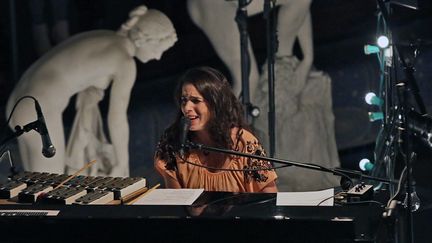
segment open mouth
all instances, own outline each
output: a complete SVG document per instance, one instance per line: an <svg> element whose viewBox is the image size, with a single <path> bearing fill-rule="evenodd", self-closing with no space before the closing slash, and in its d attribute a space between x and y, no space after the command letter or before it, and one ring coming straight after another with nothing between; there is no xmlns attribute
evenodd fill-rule
<svg viewBox="0 0 432 243"><path fill-rule="evenodd" d="M199 116L188 116L188 119L192 120L191 121L195 120L199 118Z"/></svg>
<svg viewBox="0 0 432 243"><path fill-rule="evenodd" d="M201 118L197 115L193 116L188 116L189 121L190 119L191 124L191 128L192 130L196 129L196 127L199 123L199 118Z"/></svg>

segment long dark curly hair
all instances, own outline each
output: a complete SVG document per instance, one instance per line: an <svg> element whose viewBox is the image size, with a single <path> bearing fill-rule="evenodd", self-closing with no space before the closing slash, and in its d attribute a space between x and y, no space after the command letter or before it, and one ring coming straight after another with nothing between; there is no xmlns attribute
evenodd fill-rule
<svg viewBox="0 0 432 243"><path fill-rule="evenodd" d="M183 115L181 108L182 87L187 84L192 84L203 97L207 104L210 111L211 117L207 125L210 136L215 145L220 148L232 149L234 142L231 137L231 130L235 127L242 128L250 130L244 118L243 106L235 96L232 91L231 87L225 76L220 72L210 67L197 67L188 70L181 76L177 85L174 95L178 110L174 123L166 129L160 140L156 153L157 157L167 162L167 169L176 169L175 156L178 150L180 143L179 139L180 133L180 122ZM192 130L188 134L188 139L191 139L196 135Z"/></svg>

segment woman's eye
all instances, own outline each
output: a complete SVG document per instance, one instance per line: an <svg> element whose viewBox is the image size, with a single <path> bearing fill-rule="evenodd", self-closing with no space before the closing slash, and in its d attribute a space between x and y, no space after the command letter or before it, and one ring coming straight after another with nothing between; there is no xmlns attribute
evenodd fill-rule
<svg viewBox="0 0 432 243"><path fill-rule="evenodd" d="M203 100L199 98L195 98L181 97L180 100L181 104L185 104L189 101L190 101L194 104L198 104L202 102L203 102Z"/></svg>
<svg viewBox="0 0 432 243"><path fill-rule="evenodd" d="M192 98L191 101L192 103L197 104L201 102L201 100L196 98Z"/></svg>

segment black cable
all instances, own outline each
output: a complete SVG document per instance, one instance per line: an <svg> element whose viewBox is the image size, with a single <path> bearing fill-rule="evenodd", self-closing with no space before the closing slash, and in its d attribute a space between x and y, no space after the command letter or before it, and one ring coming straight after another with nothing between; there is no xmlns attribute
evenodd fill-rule
<svg viewBox="0 0 432 243"><path fill-rule="evenodd" d="M27 95L25 96L24 96L18 99L15 103L12 109L10 114L9 115L5 125L3 129L3 134L2 134L4 137L7 128L9 124L13 114L17 106L23 99L28 98L33 99L36 104L38 102L36 98L32 96L28 95Z"/></svg>
<svg viewBox="0 0 432 243"><path fill-rule="evenodd" d="M2 130L2 137L5 137L7 129L7 128L14 113L16 108L21 101L26 98L28 98L33 99L35 103L38 103L37 99L35 97L28 95L24 96L23 96L16 101L10 113L4 126ZM4 139L6 140L3 140L0 146L0 156L4 154L4 150L5 150L9 140L8 139ZM18 173L14 170L16 169L14 164L12 161L12 159L9 160L9 161L11 169L12 175ZM17 134L18 131L17 130L15 134Z"/></svg>
<svg viewBox="0 0 432 243"><path fill-rule="evenodd" d="M340 192L339 192L335 194L332 196L326 198L321 201L316 205L319 206L326 201L332 198L334 198L346 192L342 191Z"/></svg>
<svg viewBox="0 0 432 243"><path fill-rule="evenodd" d="M401 173L401 175L399 180L398 187L396 192L388 201L387 206L389 206L392 200L393 200L400 195L402 186L404 180L406 175L407 169L405 166L403 170Z"/></svg>

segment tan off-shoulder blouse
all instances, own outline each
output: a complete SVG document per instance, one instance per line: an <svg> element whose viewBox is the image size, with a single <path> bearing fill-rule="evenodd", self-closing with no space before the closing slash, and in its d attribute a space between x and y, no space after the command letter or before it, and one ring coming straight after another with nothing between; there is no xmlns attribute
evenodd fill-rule
<svg viewBox="0 0 432 243"><path fill-rule="evenodd" d="M274 170L244 171L218 171L212 172L205 168L187 163L176 155L177 170L170 170L166 168L166 162L158 158L155 158L155 168L164 179L166 184L169 181L177 181L182 188L203 188L207 191L247 192L259 192L270 183L276 180L277 176ZM233 129L234 150L243 153L265 156L265 153L261 145L253 134L246 130ZM263 168L261 169L271 168L271 164L267 161L238 156L230 155L228 163L225 163L224 169L250 169ZM185 160L195 164L204 165L195 149L185 155Z"/></svg>

